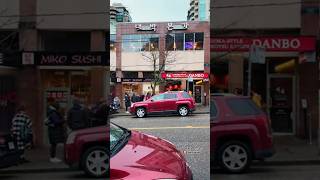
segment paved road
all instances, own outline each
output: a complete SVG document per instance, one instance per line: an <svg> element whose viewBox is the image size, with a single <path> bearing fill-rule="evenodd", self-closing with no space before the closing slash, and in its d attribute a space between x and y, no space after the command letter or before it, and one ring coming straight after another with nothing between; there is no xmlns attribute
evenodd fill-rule
<svg viewBox="0 0 320 180"><path fill-rule="evenodd" d="M216 171L211 176L211 180L319 180L320 178L320 165L298 166L289 165L287 166L257 166L252 168L248 173L242 174L233 175L227 174L223 174L222 172Z"/></svg>
<svg viewBox="0 0 320 180"><path fill-rule="evenodd" d="M4 173L6 174L0 174L0 179L3 180L92 180L92 178L86 176L83 172L79 171L61 171L59 172L46 172L34 173L34 172L10 174ZM107 178L100 178L104 180Z"/></svg>
<svg viewBox="0 0 320 180"><path fill-rule="evenodd" d="M124 127L133 129L149 134L168 140L176 145L179 150L183 150L187 152L186 157L194 175L194 180L206 180L210 178L209 147L210 134L209 131L209 114L196 114L191 116L185 117L174 116L162 117L157 117L137 118L129 116L113 117L111 121L119 125Z"/></svg>

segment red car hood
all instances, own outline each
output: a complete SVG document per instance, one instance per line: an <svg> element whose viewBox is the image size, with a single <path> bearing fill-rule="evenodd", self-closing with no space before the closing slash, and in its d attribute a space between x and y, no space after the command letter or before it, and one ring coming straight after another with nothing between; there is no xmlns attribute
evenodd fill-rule
<svg viewBox="0 0 320 180"><path fill-rule="evenodd" d="M159 138L148 135L134 131L132 131L131 137L128 142L123 149L111 158L110 165L110 176L111 180L119 179L128 180L153 180L163 178L175 178L183 180L186 176L186 162L184 158L178 150L172 144L167 141L163 140Z"/></svg>

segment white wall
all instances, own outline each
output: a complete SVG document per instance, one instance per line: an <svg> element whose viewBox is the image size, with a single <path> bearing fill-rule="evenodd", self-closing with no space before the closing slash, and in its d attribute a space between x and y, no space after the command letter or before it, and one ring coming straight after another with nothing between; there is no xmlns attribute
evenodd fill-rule
<svg viewBox="0 0 320 180"><path fill-rule="evenodd" d="M0 16L15 15L19 15L19 0L0 0ZM0 17L0 29L16 29L18 28L18 24L19 18L17 17Z"/></svg>
<svg viewBox="0 0 320 180"><path fill-rule="evenodd" d="M122 52L121 56L122 66L122 71L153 71L153 63L150 61L149 61L143 57L141 52ZM157 63L159 63L158 61Z"/></svg>
<svg viewBox="0 0 320 180"><path fill-rule="evenodd" d="M37 10L38 14L49 14L56 13L60 14L67 13L73 13L96 12L107 12L102 14L80 15L56 16L40 16L37 18L38 24L38 29L63 29L61 30L69 29L73 30L74 29L81 29L86 30L90 29L103 30L109 29L109 24L108 20L107 13L108 6L106 0L37 0Z"/></svg>
<svg viewBox="0 0 320 180"><path fill-rule="evenodd" d="M110 51L110 71L115 71L116 69L116 52L114 51Z"/></svg>
<svg viewBox="0 0 320 180"><path fill-rule="evenodd" d="M204 69L204 51L202 50L198 50L196 51L175 51L175 59L174 63L166 65L166 70L169 71L203 71Z"/></svg>
<svg viewBox="0 0 320 180"><path fill-rule="evenodd" d="M291 5L281 6L267 6L261 7L229 8L212 8L212 7L231 6L254 4L279 3L293 2L292 0L233 0L215 0L211 1L211 28L216 29L225 29L223 28L232 29L257 29L280 28L300 28L300 20L301 22L300 14L301 4L299 3Z"/></svg>

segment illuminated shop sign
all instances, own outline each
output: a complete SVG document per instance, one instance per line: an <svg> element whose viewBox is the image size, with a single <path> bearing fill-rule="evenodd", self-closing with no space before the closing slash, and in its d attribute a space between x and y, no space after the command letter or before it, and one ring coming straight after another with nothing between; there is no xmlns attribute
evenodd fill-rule
<svg viewBox="0 0 320 180"><path fill-rule="evenodd" d="M144 25L140 24L136 24L135 27L137 31L156 31L157 29L157 25L155 24Z"/></svg>
<svg viewBox="0 0 320 180"><path fill-rule="evenodd" d="M170 78L197 78L204 79L209 78L209 74L207 73L195 72L197 73L162 73L161 76L163 79Z"/></svg>
<svg viewBox="0 0 320 180"><path fill-rule="evenodd" d="M264 47L266 51L294 51L299 52L314 51L315 49L316 39L313 37L306 37L302 36L294 37L274 37L269 37L250 38L236 37L221 37L211 38L211 51L221 52L228 51L249 51L250 47L253 45Z"/></svg>
<svg viewBox="0 0 320 180"><path fill-rule="evenodd" d="M152 82L153 80L154 79L146 78L122 78L121 81L124 82Z"/></svg>
<svg viewBox="0 0 320 180"><path fill-rule="evenodd" d="M189 24L187 23L182 23L178 24L168 23L167 28L169 31L176 30L187 30L189 26Z"/></svg>
<svg viewBox="0 0 320 180"><path fill-rule="evenodd" d="M105 52L99 52L79 53L60 53L40 52L35 52L34 57L34 61L36 65L56 66L60 65L69 66L84 66L109 65L109 58L107 58L107 56Z"/></svg>

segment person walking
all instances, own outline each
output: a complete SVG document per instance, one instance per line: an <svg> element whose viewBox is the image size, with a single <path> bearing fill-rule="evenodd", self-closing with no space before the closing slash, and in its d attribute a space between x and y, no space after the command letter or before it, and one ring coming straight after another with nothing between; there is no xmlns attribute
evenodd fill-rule
<svg viewBox="0 0 320 180"><path fill-rule="evenodd" d="M67 118L67 122L69 127L72 131L85 128L88 127L88 123L89 117L88 111L82 106L80 101L78 99L74 99L72 108L68 111Z"/></svg>
<svg viewBox="0 0 320 180"><path fill-rule="evenodd" d="M130 97L127 92L126 94L125 92L125 96L124 99L125 103L126 113L130 113L128 111L128 107L132 106L131 105Z"/></svg>
<svg viewBox="0 0 320 180"><path fill-rule="evenodd" d="M48 127L49 142L51 146L50 149L50 162L54 163L58 163L62 161L56 157L56 148L59 143L64 143L65 141L65 133L64 124L65 122L63 117L60 113L60 107L59 103L55 102L51 102L53 103L49 105L47 112L47 122L46 124Z"/></svg>
<svg viewBox="0 0 320 180"><path fill-rule="evenodd" d="M30 119L30 117L26 114L26 110L25 105L20 104L17 110L17 111L15 115L12 120L12 124L11 131L13 138L17 144L18 149L21 153L20 158L20 163L24 163L29 162L29 161L25 159L24 155L25 151L25 149L30 148L33 144L33 139L32 122Z"/></svg>
<svg viewBox="0 0 320 180"><path fill-rule="evenodd" d="M145 97L145 101L151 98L151 93L149 91Z"/></svg>
<svg viewBox="0 0 320 180"><path fill-rule="evenodd" d="M136 94L134 92L131 97L131 102L134 103L136 102L137 98Z"/></svg>

